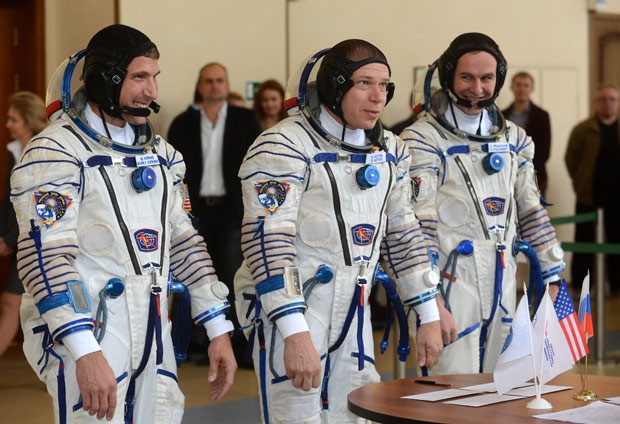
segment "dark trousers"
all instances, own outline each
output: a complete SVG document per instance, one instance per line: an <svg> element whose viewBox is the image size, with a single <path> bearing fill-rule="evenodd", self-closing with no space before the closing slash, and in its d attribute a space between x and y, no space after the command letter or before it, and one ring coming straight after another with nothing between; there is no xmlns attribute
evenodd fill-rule
<svg viewBox="0 0 620 424"><path fill-rule="evenodd" d="M225 283L229 289L228 300L231 306L226 318L232 321L235 327L235 332L232 339L233 348L238 365L246 367L245 354L247 342L239 328L239 324L236 314L233 279L236 272L239 268L243 259L241 248L241 220L231 219L231 216L239 215L230 209L223 198L199 198L200 205L197 209L198 215L198 230L205 240L219 280ZM204 328L196 326L192 334L192 342L193 348L206 353L208 342Z"/></svg>
<svg viewBox="0 0 620 424"><path fill-rule="evenodd" d="M591 290L594 282L594 255L586 253L574 253L571 266L572 287L580 290L582 285L583 279L589 271L591 276ZM620 221L617 216L620 211L620 205L612 205L604 207L605 243L620 243ZM618 263L620 256L616 255L606 255L606 276L609 281L612 293L618 293L620 286L620 267ZM575 242L595 242L595 233L596 229L595 222L575 224ZM589 206L577 203L575 210L576 214L585 213L596 211L596 207Z"/></svg>

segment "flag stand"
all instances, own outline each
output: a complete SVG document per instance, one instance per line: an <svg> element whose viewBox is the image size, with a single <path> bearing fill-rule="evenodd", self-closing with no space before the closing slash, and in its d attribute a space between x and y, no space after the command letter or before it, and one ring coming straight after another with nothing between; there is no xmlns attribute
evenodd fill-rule
<svg viewBox="0 0 620 424"><path fill-rule="evenodd" d="M542 388L543 384L541 380L542 380L543 371L544 349L544 342L541 345L541 358L540 375L534 377L534 381L536 392L536 397L527 403L526 406L529 409L538 409L536 410L551 409L553 405L548 401L542 398ZM549 284L546 284L545 296L548 296ZM532 362L534 359L532 356Z"/></svg>
<svg viewBox="0 0 620 424"><path fill-rule="evenodd" d="M528 402L526 406L530 409L550 409L552 408L552 404L546 400L541 397L537 397Z"/></svg>
<svg viewBox="0 0 620 424"><path fill-rule="evenodd" d="M587 388L588 384L588 353L587 344L592 332L591 323L587 326L586 321L586 313L590 313L589 292L589 282L590 279L589 272L584 279L582 286L582 293L580 297L579 315L580 327L585 336L586 352L583 369L581 366L581 361L579 361L579 365L578 367L582 386L581 390L573 395L573 399L583 401L585 402L597 400L598 396L592 391ZM585 298L586 302L583 306L584 313L582 315L582 302ZM584 290L588 294L584 297Z"/></svg>
<svg viewBox="0 0 620 424"><path fill-rule="evenodd" d="M578 400L584 401L584 402L597 400L598 396L592 391L587 388L588 384L588 354L585 357L585 374L583 371L581 366L578 367L580 375L582 388L581 390L573 395L573 399Z"/></svg>

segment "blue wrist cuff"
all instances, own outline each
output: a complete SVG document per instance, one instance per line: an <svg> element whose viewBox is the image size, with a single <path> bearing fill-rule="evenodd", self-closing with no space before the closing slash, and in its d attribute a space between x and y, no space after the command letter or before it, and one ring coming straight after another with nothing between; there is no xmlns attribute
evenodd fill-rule
<svg viewBox="0 0 620 424"><path fill-rule="evenodd" d="M277 290L284 288L284 275L276 275L265 280L261 282L256 285L256 290L259 296Z"/></svg>

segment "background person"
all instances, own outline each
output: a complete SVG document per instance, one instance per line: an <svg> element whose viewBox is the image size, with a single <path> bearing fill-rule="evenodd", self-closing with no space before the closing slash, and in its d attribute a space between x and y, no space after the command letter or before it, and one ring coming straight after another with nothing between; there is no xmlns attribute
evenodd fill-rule
<svg viewBox="0 0 620 424"><path fill-rule="evenodd" d="M522 71L517 73L512 77L511 88L514 96L514 100L509 107L502 111L503 115L509 120L519 126L525 129L526 133L531 137L535 145L535 153L533 162L539 188L543 197L548 186L548 177L546 169L546 163L550 157L551 145L551 129L549 113L532 102L530 97L534 89L534 80L530 73Z"/></svg>
<svg viewBox="0 0 620 424"><path fill-rule="evenodd" d="M620 175L617 170L620 159L620 132L618 120L620 106L619 89L616 84L604 83L598 88L594 101L594 114L574 127L571 132L565 156L565 163L571 178L576 197L575 214L593 212L598 208L604 208L605 239L607 243L620 243L620 224L617 218L620 213L620 201L617 196L620 189ZM572 287L580 290L585 275L594 271L593 254L573 253L571 268ZM575 224L575 242L594 242L594 222ZM606 273L609 280L611 293L616 296L620 290L620 269L608 261Z"/></svg>
<svg viewBox="0 0 620 424"><path fill-rule="evenodd" d="M254 112L246 108L236 107L228 103L229 85L228 72L223 65L213 62L202 67L198 74L193 105L174 119L168 131L168 141L183 154L186 166L186 180L194 216L198 218L196 227L205 240L221 280L227 283L230 291L229 302L234 306L233 278L243 259L240 246L243 209L240 181L237 174L246 151L261 130ZM233 337L233 347L237 361L241 366L250 367L251 363L246 362L246 339L237 331ZM205 351L208 340L203 328L195 327L192 344L201 352ZM197 360L197 364L205 364L209 358L203 357ZM236 315L232 313L231 318L237 327Z"/></svg>
<svg viewBox="0 0 620 424"><path fill-rule="evenodd" d="M263 131L274 126L274 125L288 116L284 107L284 98L285 94L284 89L280 83L272 78L263 82L258 88L255 94L253 108L258 118Z"/></svg>
<svg viewBox="0 0 620 424"><path fill-rule="evenodd" d="M14 338L19 328L19 309L24 288L19 279L16 264L16 256L18 228L14 209L10 201L10 174L14 166L19 159L22 151L27 142L41 131L48 123L44 102L40 97L31 92L21 91L10 96L8 102L9 106L6 125L12 140L6 145L10 153L6 179L5 193L0 212L0 256L11 256L10 269L7 283L0 297L0 357L2 356Z"/></svg>

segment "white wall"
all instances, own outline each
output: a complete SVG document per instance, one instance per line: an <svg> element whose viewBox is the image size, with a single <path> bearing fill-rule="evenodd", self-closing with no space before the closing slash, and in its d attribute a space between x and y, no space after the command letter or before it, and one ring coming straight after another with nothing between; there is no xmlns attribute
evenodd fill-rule
<svg viewBox="0 0 620 424"><path fill-rule="evenodd" d="M62 61L78 51L85 48L88 40L100 29L114 22L114 0L45 0L45 39L46 73L48 81Z"/></svg>
<svg viewBox="0 0 620 424"><path fill-rule="evenodd" d="M199 67L208 62L219 61L228 67L232 90L243 92L246 81L275 78L285 83L288 73L293 73L303 58L346 38L365 38L380 47L389 59L397 89L394 99L386 110L383 120L389 125L407 116L409 94L413 86L413 67L429 64L443 52L453 38L463 32L475 31L487 33L497 41L508 61L510 72L525 69L534 72L537 81L534 99L551 113L553 141L549 166L550 182L548 197L557 205L550 209L551 216L571 215L574 201L573 193L563 160L568 134L575 123L588 115L588 0L527 0L515 1L481 0L462 2L451 0L422 1L418 0L291 0L241 0L216 1L192 0L119 0L120 22L143 30L158 46L161 52L160 102L163 110L153 120L157 130L165 135L172 119L190 104ZM63 4L62 9L49 9L46 21L48 25L48 58L62 56L84 46L96 28L112 22L110 0L47 0L47 4ZM620 0L606 0L604 13L620 13ZM512 97L507 84L498 102L503 107ZM572 229L563 226L559 229L561 239L568 240L572 237ZM290 57L287 62L286 40L287 6L289 31Z"/></svg>

